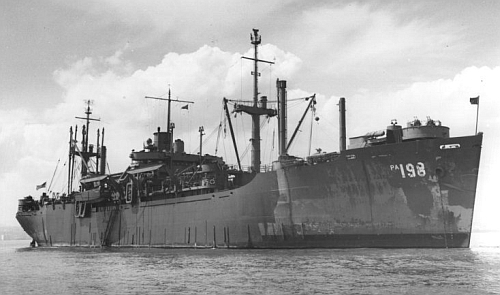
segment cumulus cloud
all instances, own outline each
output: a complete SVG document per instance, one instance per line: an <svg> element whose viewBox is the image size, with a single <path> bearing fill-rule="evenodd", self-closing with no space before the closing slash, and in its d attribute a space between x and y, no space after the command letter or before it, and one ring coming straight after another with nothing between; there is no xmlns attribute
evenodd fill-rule
<svg viewBox="0 0 500 295"><path fill-rule="evenodd" d="M332 89L345 95L352 95L356 89L368 88L374 91L380 91L398 84L438 78L450 74L446 67L440 68L435 67L436 62L442 63L449 60L467 48L461 41L462 33L455 23L444 20L438 23L422 18L405 18L398 14L401 9L396 7L384 8L376 7L373 3L367 4L351 3L347 5L327 5L311 7L303 11L297 20L291 24L293 34L300 38L300 45L295 44L293 50L297 55L310 57L304 69L307 77L317 77L314 85L326 93L333 94ZM327 84L321 77L326 77L330 79Z"/></svg>
<svg viewBox="0 0 500 295"><path fill-rule="evenodd" d="M275 16L275 12L280 10L288 4L295 2L290 0L282 1L230 1L226 0L204 1L187 0L182 2L172 1L122 1L112 0L98 1L94 0L81 3L55 0L62 5L85 12L95 17L102 26L124 27L128 34L123 36L124 39L133 39L134 48L144 48L152 45L159 46L167 46L177 51L181 48L190 50L199 47L200 42L207 44L217 45L220 41L230 45L232 40L222 40L227 36L235 35L235 32L246 32L249 28L269 22Z"/></svg>

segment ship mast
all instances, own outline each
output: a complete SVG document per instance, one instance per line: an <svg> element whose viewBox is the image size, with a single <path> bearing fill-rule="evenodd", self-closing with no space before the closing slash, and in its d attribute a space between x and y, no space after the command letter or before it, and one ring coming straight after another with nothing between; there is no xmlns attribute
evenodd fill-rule
<svg viewBox="0 0 500 295"><path fill-rule="evenodd" d="M86 125L83 126L82 135L82 150L78 152L82 160L81 175L82 177L88 175L88 162L90 158L94 156L98 157L98 153L93 153L92 146L89 150L88 138L90 121L100 121L100 119L90 118L90 116L92 113L90 105L92 104L92 100L86 100L87 107L85 113L87 117L76 117L74 118L86 120ZM96 166L96 173L98 169ZM76 136L76 131L75 134Z"/></svg>
<svg viewBox="0 0 500 295"><path fill-rule="evenodd" d="M251 141L252 143L252 148L251 159L253 171L259 172L260 170L260 115L256 114L252 114L252 137ZM251 42L254 46L254 73L253 71L254 79L253 107L257 109L258 103L258 78L259 74L258 69L258 47L261 43L261 37L258 33L258 29L253 29L254 35L251 35Z"/></svg>
<svg viewBox="0 0 500 295"><path fill-rule="evenodd" d="M261 37L258 33L259 29L253 29L253 36L251 33L251 42L254 46L254 58L244 57L241 58L252 60L254 61L254 70L252 73L254 76L253 106L247 106L240 104L236 104L234 110L236 112L244 112L252 116L252 136L251 141L252 145L251 156L251 166L252 172L259 173L260 171L260 156L261 152L260 147L260 116L263 115L272 116L276 115L276 111L272 109L267 109L267 98L263 96L259 104L258 94L259 96L258 87L258 62L263 62L271 64L275 63L268 61L258 59L258 47L261 43Z"/></svg>
<svg viewBox="0 0 500 295"><path fill-rule="evenodd" d="M195 103L192 101L187 101L175 99L171 99L171 92L169 87L168 98L145 96L145 98L152 99L167 101L168 101L167 118L167 124L168 142L169 146L168 147L168 151L171 151L173 143L173 125L171 122L171 102L178 102L189 103Z"/></svg>
<svg viewBox="0 0 500 295"><path fill-rule="evenodd" d="M278 112L278 116L279 146L279 157L283 157L287 155L287 109L286 98L287 94L286 87L286 81L277 79L276 83L277 87Z"/></svg>

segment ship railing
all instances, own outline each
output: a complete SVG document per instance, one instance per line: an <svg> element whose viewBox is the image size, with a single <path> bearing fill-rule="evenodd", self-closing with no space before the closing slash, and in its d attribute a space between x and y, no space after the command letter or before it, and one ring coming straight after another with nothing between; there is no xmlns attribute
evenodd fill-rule
<svg viewBox="0 0 500 295"><path fill-rule="evenodd" d="M253 99L252 101L236 100L231 101L233 102L236 107L239 105L247 106L249 107L253 107L255 103L254 103ZM260 101L257 105L259 106L260 105Z"/></svg>
<svg viewBox="0 0 500 295"><path fill-rule="evenodd" d="M273 168L272 164L266 164L264 165L260 165L260 173L269 172L273 170ZM252 166L246 165L242 165L241 167L241 171L246 172L252 172L251 167ZM239 168L237 164L229 164L227 165L229 169L230 170L239 170Z"/></svg>
<svg viewBox="0 0 500 295"><path fill-rule="evenodd" d="M260 171L261 173L273 171L273 166L268 164L264 164L266 165L260 165Z"/></svg>
<svg viewBox="0 0 500 295"><path fill-rule="evenodd" d="M306 160L308 164L313 165L318 163L329 162L336 159L340 156L340 153L334 152L330 152L332 153L327 153L317 154L307 157Z"/></svg>

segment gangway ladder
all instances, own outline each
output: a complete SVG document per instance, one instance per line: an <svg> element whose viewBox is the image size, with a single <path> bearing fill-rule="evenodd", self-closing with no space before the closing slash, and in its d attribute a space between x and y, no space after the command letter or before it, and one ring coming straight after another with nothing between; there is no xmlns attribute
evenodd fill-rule
<svg viewBox="0 0 500 295"><path fill-rule="evenodd" d="M119 212L119 204L115 204L117 205L112 209L107 222L106 229L104 233L104 236L101 242L101 246L110 246L110 244L109 237L113 228L114 224L116 221L116 217L118 216Z"/></svg>

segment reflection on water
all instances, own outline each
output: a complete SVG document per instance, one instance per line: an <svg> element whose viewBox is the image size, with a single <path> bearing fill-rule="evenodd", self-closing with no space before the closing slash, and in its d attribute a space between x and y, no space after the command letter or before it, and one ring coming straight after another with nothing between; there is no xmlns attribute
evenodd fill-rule
<svg viewBox="0 0 500 295"><path fill-rule="evenodd" d="M29 241L16 242L0 241L0 294L38 293L49 294L163 294L167 293L182 294L210 293L215 294L374 294L492 294L500 291L500 248L483 246L470 249L325 249L294 250L160 249L27 248Z"/></svg>

